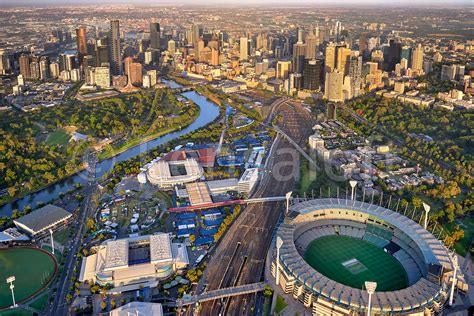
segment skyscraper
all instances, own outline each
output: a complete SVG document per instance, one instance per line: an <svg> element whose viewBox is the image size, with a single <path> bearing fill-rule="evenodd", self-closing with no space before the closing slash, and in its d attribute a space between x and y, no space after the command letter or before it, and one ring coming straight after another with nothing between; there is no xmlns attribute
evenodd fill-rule
<svg viewBox="0 0 474 316"><path fill-rule="evenodd" d="M367 57L368 49L368 45L367 40L366 33L362 32L359 37L359 52L361 56L365 59L366 55Z"/></svg>
<svg viewBox="0 0 474 316"><path fill-rule="evenodd" d="M348 75L349 71L349 67L350 57L352 52L351 49L341 46L337 48L337 60L336 69L341 72L345 74L343 75Z"/></svg>
<svg viewBox="0 0 474 316"><path fill-rule="evenodd" d="M336 66L336 52L337 46L332 43L331 43L327 45L325 52L325 72L330 72L334 70Z"/></svg>
<svg viewBox="0 0 474 316"><path fill-rule="evenodd" d="M239 46L240 48L240 60L248 60L250 47L249 46L249 42L247 37L241 37Z"/></svg>
<svg viewBox="0 0 474 316"><path fill-rule="evenodd" d="M335 70L331 72L326 72L325 85L324 98L330 101L336 102L340 102L344 101L343 89L344 77L344 73Z"/></svg>
<svg viewBox="0 0 474 316"><path fill-rule="evenodd" d="M49 58L46 56L42 56L40 59L39 65L40 79L43 80L49 79L51 77L50 74L50 65Z"/></svg>
<svg viewBox="0 0 474 316"><path fill-rule="evenodd" d="M319 39L312 31L305 39L307 47L306 50L306 58L311 60L316 58L317 48L319 44Z"/></svg>
<svg viewBox="0 0 474 316"><path fill-rule="evenodd" d="M6 50L0 49L0 74L6 74L11 69L10 64L8 53Z"/></svg>
<svg viewBox="0 0 474 316"><path fill-rule="evenodd" d="M114 76L122 74L122 65L120 37L120 33L119 22L118 20L110 20L110 33L109 37L110 43L109 42L110 54L110 59L109 57L111 73Z"/></svg>
<svg viewBox="0 0 474 316"><path fill-rule="evenodd" d="M412 58L411 68L416 71L421 71L423 68L423 54L424 56L423 48L421 44L417 44L419 45L414 49L413 53Z"/></svg>
<svg viewBox="0 0 474 316"><path fill-rule="evenodd" d="M19 58L19 62L20 74L23 75L23 78L30 78L30 68L29 63L30 63L28 55L22 54Z"/></svg>
<svg viewBox="0 0 474 316"><path fill-rule="evenodd" d="M156 22L152 22L151 24L150 22L150 47L153 49L159 50L160 48L160 42L161 38L160 31L160 24Z"/></svg>
<svg viewBox="0 0 474 316"><path fill-rule="evenodd" d="M174 54L176 50L176 43L173 39L169 40L167 45L167 49L170 54Z"/></svg>
<svg viewBox="0 0 474 316"><path fill-rule="evenodd" d="M362 70L362 56L359 56L358 52L357 51L352 53L350 57L349 66L349 74L351 82L351 95L352 97L356 97L360 95Z"/></svg>
<svg viewBox="0 0 474 316"><path fill-rule="evenodd" d="M303 74L303 83L304 89L309 90L317 90L320 88L321 82L320 78L321 68L320 62L317 60L306 60L304 65Z"/></svg>
<svg viewBox="0 0 474 316"><path fill-rule="evenodd" d="M293 46L293 70L295 73L302 74L303 72L305 58L307 45L302 42L303 41L299 41L294 45Z"/></svg>
<svg viewBox="0 0 474 316"><path fill-rule="evenodd" d="M280 79L288 79L291 67L291 62L289 61L278 61L277 64L277 68L276 77Z"/></svg>
<svg viewBox="0 0 474 316"><path fill-rule="evenodd" d="M390 41L390 45L388 51L388 59L386 65L386 70L388 71L392 71L395 69L395 65L399 63L401 58L401 43L396 41L393 39L391 40Z"/></svg>
<svg viewBox="0 0 474 316"><path fill-rule="evenodd" d="M76 33L77 53L80 66L81 64L82 66L83 57L88 54L87 47L87 31L85 27L80 27L76 29Z"/></svg>

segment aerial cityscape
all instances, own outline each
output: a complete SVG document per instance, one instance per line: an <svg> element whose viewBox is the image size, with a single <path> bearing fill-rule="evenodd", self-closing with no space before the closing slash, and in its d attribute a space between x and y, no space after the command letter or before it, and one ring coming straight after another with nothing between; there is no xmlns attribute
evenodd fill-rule
<svg viewBox="0 0 474 316"><path fill-rule="evenodd" d="M189 1L108 1L0 0L0 252L0 316L124 315L245 315L386 316L474 315L474 5L471 1L405 0L389 3L378 0L304 1Z"/></svg>

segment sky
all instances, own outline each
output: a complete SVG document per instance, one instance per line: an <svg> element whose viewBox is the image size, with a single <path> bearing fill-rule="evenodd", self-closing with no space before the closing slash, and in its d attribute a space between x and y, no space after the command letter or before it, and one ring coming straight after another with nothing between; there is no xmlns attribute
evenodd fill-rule
<svg viewBox="0 0 474 316"><path fill-rule="evenodd" d="M79 4L136 4L159 5L179 5L196 4L239 5L245 4L248 5L270 5L274 4L283 5L341 5L359 4L374 5L380 6L385 5L395 6L418 5L447 5L451 6L455 4L463 4L474 5L474 0L398 0L394 1L380 0L83 0L79 1L71 0L0 0L0 6L39 6L50 5Z"/></svg>

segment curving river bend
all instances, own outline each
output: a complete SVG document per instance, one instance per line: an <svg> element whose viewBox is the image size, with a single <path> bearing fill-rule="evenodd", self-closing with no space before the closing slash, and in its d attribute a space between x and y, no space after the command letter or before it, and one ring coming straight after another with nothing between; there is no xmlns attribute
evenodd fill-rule
<svg viewBox="0 0 474 316"><path fill-rule="evenodd" d="M115 163L127 160L140 154L148 151L162 144L173 140L207 125L219 116L219 107L194 91L182 93L182 95L193 102L200 107L200 113L197 119L188 126L180 130L166 134L131 148L111 158L101 161L96 164L96 176L100 177L106 172L110 171L113 167ZM30 205L34 207L39 203L46 203L54 199L58 198L60 193L74 189L74 185L78 183L84 185L87 180L85 175L86 171L84 170L50 186L6 204L0 206L0 216L10 216L13 210L22 210L25 206ZM178 88L181 86L171 81L164 82L172 88Z"/></svg>

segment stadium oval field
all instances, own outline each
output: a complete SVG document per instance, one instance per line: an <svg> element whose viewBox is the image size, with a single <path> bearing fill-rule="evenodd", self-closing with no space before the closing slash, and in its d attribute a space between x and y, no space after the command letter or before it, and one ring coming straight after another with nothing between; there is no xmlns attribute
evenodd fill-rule
<svg viewBox="0 0 474 316"><path fill-rule="evenodd" d="M16 302L19 303L41 292L51 281L57 272L57 262L55 257L47 251L38 248L26 247L16 247L10 248L0 249L0 309L8 307L12 304L11 292L8 285L5 281L9 276L15 276L16 280L13 283L15 287L14 290Z"/></svg>
<svg viewBox="0 0 474 316"><path fill-rule="evenodd" d="M364 287L365 281L377 281L377 288L372 298L372 313L416 315L425 310L440 311L446 301L453 266L447 250L441 242L417 223L398 213L380 206L358 201L342 199L316 199L298 203L292 206L284 222L277 228L276 237L282 240L277 269L276 250L274 248L271 269L272 276L276 279L278 274L279 284L285 293L302 302L307 307L312 309L313 315L345 315L365 312L368 304L368 294Z"/></svg>

